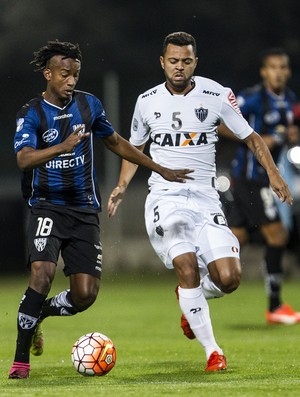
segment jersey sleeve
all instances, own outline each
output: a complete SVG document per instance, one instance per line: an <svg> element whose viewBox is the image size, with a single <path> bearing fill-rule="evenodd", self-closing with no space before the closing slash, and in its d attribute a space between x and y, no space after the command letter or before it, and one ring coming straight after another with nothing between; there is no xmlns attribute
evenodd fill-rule
<svg viewBox="0 0 300 397"><path fill-rule="evenodd" d="M139 97L138 99L135 106L135 107L132 119L131 128L131 135L129 141L135 146L140 146L144 144L149 138L149 134L150 130L146 123L143 119Z"/></svg>
<svg viewBox="0 0 300 397"><path fill-rule="evenodd" d="M94 105L93 103L95 114L95 120L93 123L92 128L93 132L96 137L106 137L111 135L114 133L114 129L109 121L107 120L105 111L100 100L98 98L94 97Z"/></svg>
<svg viewBox="0 0 300 397"><path fill-rule="evenodd" d="M39 124L38 118L36 113L33 108L29 108L25 105L17 115L16 122L16 130L14 138L14 150L16 154L19 151L24 147L29 147L36 148L37 144L37 131Z"/></svg>
<svg viewBox="0 0 300 397"><path fill-rule="evenodd" d="M225 92L221 108L221 117L223 121L230 130L240 139L245 139L253 132L253 128L249 124L242 114L235 96L233 92L229 89L226 89Z"/></svg>

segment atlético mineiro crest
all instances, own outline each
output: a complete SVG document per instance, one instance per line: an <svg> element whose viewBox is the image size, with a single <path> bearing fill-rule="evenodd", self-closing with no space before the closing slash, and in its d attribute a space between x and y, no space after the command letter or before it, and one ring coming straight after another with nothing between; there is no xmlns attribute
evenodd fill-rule
<svg viewBox="0 0 300 397"><path fill-rule="evenodd" d="M205 121L205 120L207 117L208 113L208 109L203 109L205 108L201 107L197 109L194 109L195 113L197 117L201 122Z"/></svg>
<svg viewBox="0 0 300 397"><path fill-rule="evenodd" d="M34 244L37 250L37 251L41 252L43 251L45 247L47 242L47 238L38 238L34 239Z"/></svg>

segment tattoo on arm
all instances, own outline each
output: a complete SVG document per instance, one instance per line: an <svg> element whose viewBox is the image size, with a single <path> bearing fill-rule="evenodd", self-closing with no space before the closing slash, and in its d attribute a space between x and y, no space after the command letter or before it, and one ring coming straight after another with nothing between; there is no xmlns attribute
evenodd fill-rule
<svg viewBox="0 0 300 397"><path fill-rule="evenodd" d="M259 162L261 165L264 157L264 154L262 149L259 145L255 145L254 150L254 154L256 158Z"/></svg>

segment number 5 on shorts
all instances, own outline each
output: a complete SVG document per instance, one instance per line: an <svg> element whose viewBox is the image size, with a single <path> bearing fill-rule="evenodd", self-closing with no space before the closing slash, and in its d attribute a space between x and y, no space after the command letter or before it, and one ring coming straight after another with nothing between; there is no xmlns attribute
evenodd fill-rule
<svg viewBox="0 0 300 397"><path fill-rule="evenodd" d="M158 210L158 206L156 206L156 208L155 206L153 210L154 212L154 217L153 222L156 223L160 218L159 212Z"/></svg>

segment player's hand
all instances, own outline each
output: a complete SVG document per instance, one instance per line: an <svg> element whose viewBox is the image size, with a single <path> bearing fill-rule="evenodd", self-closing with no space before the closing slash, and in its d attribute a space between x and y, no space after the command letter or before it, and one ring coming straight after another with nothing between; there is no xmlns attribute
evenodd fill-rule
<svg viewBox="0 0 300 397"><path fill-rule="evenodd" d="M269 176L270 182L270 184L273 190L276 194L282 203L286 202L290 205L294 204L293 203L293 199L291 193L287 184L280 174L278 173L273 176Z"/></svg>
<svg viewBox="0 0 300 397"><path fill-rule="evenodd" d="M83 132L83 126L80 126L74 130L74 132L69 135L61 144L63 147L64 153L72 153L75 149L78 144L84 139L85 139L90 136L90 132Z"/></svg>
<svg viewBox="0 0 300 397"><path fill-rule="evenodd" d="M189 174L194 172L194 170L189 169L185 169L173 170L163 167L160 173L161 176L165 179L172 182L176 182L185 183L188 178L188 180L192 180L195 179L187 174Z"/></svg>
<svg viewBox="0 0 300 397"><path fill-rule="evenodd" d="M118 186L114 188L110 196L109 197L107 206L108 216L110 217L114 216L120 203L122 202L126 189L126 187L124 186Z"/></svg>

